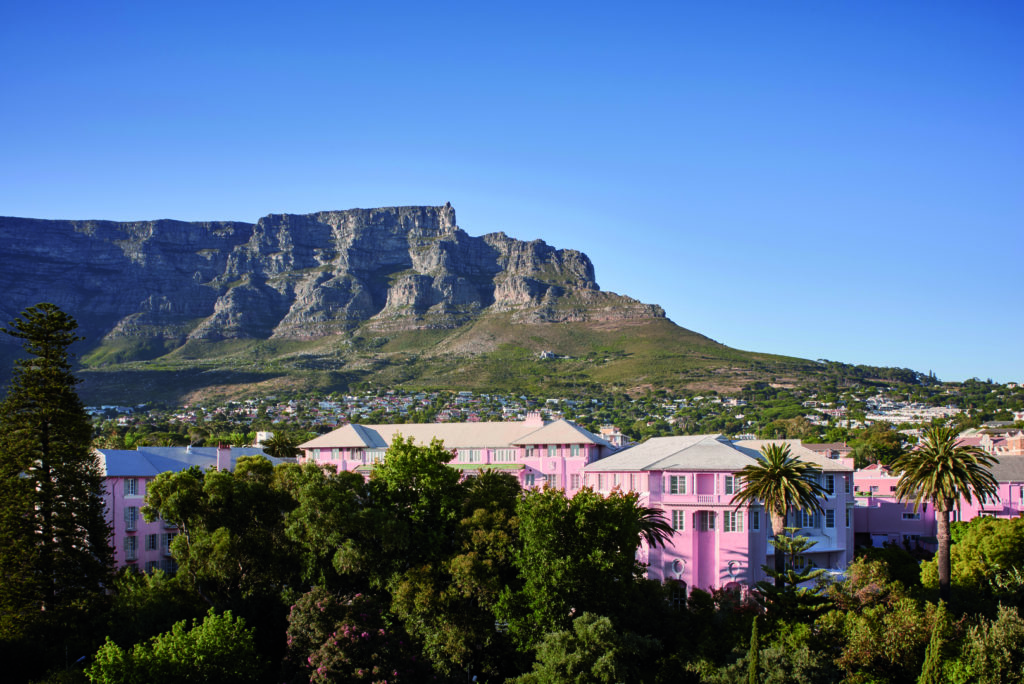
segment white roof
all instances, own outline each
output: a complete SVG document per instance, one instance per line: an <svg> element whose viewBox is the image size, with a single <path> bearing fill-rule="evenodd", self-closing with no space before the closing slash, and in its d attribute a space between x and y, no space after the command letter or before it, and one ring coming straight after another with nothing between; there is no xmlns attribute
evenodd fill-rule
<svg viewBox="0 0 1024 684"><path fill-rule="evenodd" d="M736 448L720 434L653 438L586 466L586 471L639 471L643 470L676 471L736 471L756 462L754 457Z"/></svg>
<svg viewBox="0 0 1024 684"><path fill-rule="evenodd" d="M433 438L441 439L447 449L498 448L537 444L577 444L588 443L611 447L609 442L565 420L558 420L541 425L526 421L459 423L419 423L372 425L349 424L299 445L302 449L319 448L387 448L398 434L411 439L418 444L429 444Z"/></svg>
<svg viewBox="0 0 1024 684"><path fill-rule="evenodd" d="M103 475L107 477L154 477L161 472L180 472L192 466L210 468L216 465L217 447L141 447L135 450L98 449ZM239 456L258 455L265 457L276 465L284 461L266 455L260 447L231 447L231 467L233 470Z"/></svg>
<svg viewBox="0 0 1024 684"><path fill-rule="evenodd" d="M761 460L760 449L767 444L780 443L789 445L792 454L802 461L810 462L822 471L839 471L852 472L852 468L802 446L799 440L742 440L733 442L718 434L653 438L586 466L586 471L716 471L723 472L740 470Z"/></svg>
<svg viewBox="0 0 1024 684"><path fill-rule="evenodd" d="M764 446L772 444L781 444L789 446L792 455L802 461L810 462L822 471L833 472L852 472L853 468L836 459L829 458L823 454L812 450L802 445L800 439L777 439L773 440L738 440L733 443L736 447L760 459L760 451Z"/></svg>

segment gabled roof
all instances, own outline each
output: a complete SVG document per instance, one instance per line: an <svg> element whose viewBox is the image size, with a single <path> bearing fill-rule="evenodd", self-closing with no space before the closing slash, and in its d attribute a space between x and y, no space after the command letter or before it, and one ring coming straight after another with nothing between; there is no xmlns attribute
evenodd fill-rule
<svg viewBox="0 0 1024 684"><path fill-rule="evenodd" d="M418 444L429 444L434 438L441 439L446 449L497 448L537 444L574 444L590 443L610 447L609 442L565 420L542 424L527 421L456 423L417 423L370 425L349 424L299 445L301 449L322 448L387 448L398 434L411 439Z"/></svg>
<svg viewBox="0 0 1024 684"><path fill-rule="evenodd" d="M831 472L852 472L853 468L836 459L829 458L802 445L800 439L777 439L773 440L738 440L733 443L737 448L757 459L761 458L760 450L765 446L771 444L784 444L790 447L791 454L802 461L810 462L822 471Z"/></svg>
<svg viewBox="0 0 1024 684"><path fill-rule="evenodd" d="M1005 482L1024 483L1024 456L1010 455L1002 455L994 459L998 461L992 466L991 471L997 482Z"/></svg>
<svg viewBox="0 0 1024 684"><path fill-rule="evenodd" d="M103 475L107 477L154 477L161 472L180 472L194 465L203 468L213 468L216 464L217 447L141 447L135 450L98 449ZM284 461L266 455L260 447L231 447L231 469L235 467L238 457L252 455L262 455L276 465Z"/></svg>
<svg viewBox="0 0 1024 684"><path fill-rule="evenodd" d="M585 471L736 471L755 462L753 457L739 449L719 434L653 438L613 455L585 466Z"/></svg>
<svg viewBox="0 0 1024 684"><path fill-rule="evenodd" d="M519 445L562 444L580 444L587 443L605 446L611 446L608 441L575 424L563 419L560 419L549 423L538 429L515 440L512 444Z"/></svg>

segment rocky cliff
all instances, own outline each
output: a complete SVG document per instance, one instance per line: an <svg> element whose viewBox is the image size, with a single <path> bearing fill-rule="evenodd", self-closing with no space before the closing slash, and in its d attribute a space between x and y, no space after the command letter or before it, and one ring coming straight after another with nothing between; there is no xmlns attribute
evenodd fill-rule
<svg viewBox="0 0 1024 684"><path fill-rule="evenodd" d="M598 289L591 261L580 251L555 249L540 240L525 243L498 232L474 238L457 227L454 209L449 204L439 207L401 207L323 212L305 215L269 215L256 222L184 222L169 220L137 222L71 221L0 218L0 289L0 321L8 321L26 307L45 300L56 303L78 319L83 334L93 340L141 339L159 340L161 353L192 340L257 339L307 339L348 332L362 324L381 331L458 327L489 313L509 314L512 321L525 323L663 318L662 309Z"/></svg>

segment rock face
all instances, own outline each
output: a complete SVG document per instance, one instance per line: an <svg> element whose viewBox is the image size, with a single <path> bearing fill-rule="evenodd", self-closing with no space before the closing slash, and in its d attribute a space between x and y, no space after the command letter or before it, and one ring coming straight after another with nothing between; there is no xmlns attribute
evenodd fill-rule
<svg viewBox="0 0 1024 684"><path fill-rule="evenodd" d="M268 215L254 224L235 222L192 223L169 220L144 222L70 221L0 218L0 289L0 322L7 322L26 307L42 301L54 302L76 317L86 337L111 341L120 338L159 339L166 349L193 339L272 338L311 338L347 332L364 323L381 330L457 327L490 312L511 313L513 321L542 322L664 317L661 308L599 290L589 258L576 250L556 250L542 241L522 242L497 233L472 238L457 226L453 207L402 207L324 212L305 215Z"/></svg>

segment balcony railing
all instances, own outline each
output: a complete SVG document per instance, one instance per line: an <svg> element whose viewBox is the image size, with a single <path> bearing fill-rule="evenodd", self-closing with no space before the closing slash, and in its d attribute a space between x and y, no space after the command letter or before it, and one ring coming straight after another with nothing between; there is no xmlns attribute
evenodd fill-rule
<svg viewBox="0 0 1024 684"><path fill-rule="evenodd" d="M696 496L698 504L712 504L716 502L717 495L699 494Z"/></svg>

